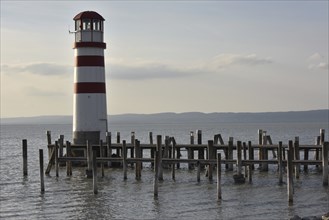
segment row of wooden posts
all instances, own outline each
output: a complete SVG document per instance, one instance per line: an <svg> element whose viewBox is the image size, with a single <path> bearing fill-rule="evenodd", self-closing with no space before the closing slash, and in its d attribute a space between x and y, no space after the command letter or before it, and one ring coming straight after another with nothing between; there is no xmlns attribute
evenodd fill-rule
<svg viewBox="0 0 329 220"><path fill-rule="evenodd" d="M180 163L188 163L188 168L193 170L196 165L197 171L197 181L200 181L200 174L202 169L207 166L206 174L209 180L213 180L213 173L215 165L217 165L217 197L221 200L221 164L225 164L226 170L233 170L233 164L236 164L236 175L244 180L245 176L251 183L253 166L257 163L261 171L267 171L269 164L278 164L279 184L283 183L283 174L286 166L287 168L287 186L288 200L291 204L293 200L293 173L295 174L295 178L299 178L300 165L304 165L304 170L307 171L309 165L315 165L323 172L323 185L328 187L328 155L329 143L324 141L324 129L320 129L320 134L315 145L300 145L298 136L293 143L291 139L285 147L280 141L277 146L272 144L270 136L266 135L266 132L259 130L259 141L258 145L252 145L250 141L246 144L238 140L234 147L233 138L229 138L228 145L225 145L223 140L220 134L214 136L214 140L209 140L207 145L202 144L201 130L197 130L198 144L194 144L194 135L191 131L191 142L189 145L183 144L177 144L173 137L166 137L163 145L162 142L162 136L158 134L156 144L153 144L153 138L150 131L150 144L140 144L139 140L135 139L135 134L133 131L130 145L124 140L120 144L120 133L117 133L117 143L111 143L111 136L108 132L107 141L104 145L102 141L97 145L87 142L86 146L78 145L72 145L68 140L64 146L64 137L62 134L59 140L52 144L50 132L47 132L49 161L45 173L49 174L53 163L55 167L56 176L59 176L59 163L66 162L67 175L72 175L72 162L80 162L87 163L86 177L93 177L93 189L94 193L98 193L97 184L97 163L100 163L102 176L104 176L104 162L108 165L118 162L122 164L123 170L123 178L127 180L127 170L128 164L135 165L135 173L137 181L141 179L142 162L150 162L154 168L154 195L158 196L158 181L163 179L163 169L169 168L170 164L172 171L172 178L175 179L175 169L180 167ZM44 190L43 149L39 149L40 165L41 191L43 194ZM23 139L23 169L24 175L27 175L27 142ZM73 151L79 149L85 151L87 157L73 157ZM143 149L151 149L151 158L143 158ZM181 158L181 148L187 148L187 159ZM309 160L308 155L310 150L315 150L315 160ZM254 159L254 149L258 149L259 155L258 160ZM300 150L304 150L304 160L299 160ZM272 151L274 159L268 160L268 151ZM223 150L226 158L222 159L218 150ZM198 159L194 159L194 151L198 150ZM118 157L111 157L115 148ZM236 159L233 159L233 151L236 150ZM66 156L63 155L63 148L66 148ZM130 149L130 158L127 158L128 149ZM204 152L206 148L207 158L204 158ZM243 166L245 167L245 175L242 174Z"/></svg>

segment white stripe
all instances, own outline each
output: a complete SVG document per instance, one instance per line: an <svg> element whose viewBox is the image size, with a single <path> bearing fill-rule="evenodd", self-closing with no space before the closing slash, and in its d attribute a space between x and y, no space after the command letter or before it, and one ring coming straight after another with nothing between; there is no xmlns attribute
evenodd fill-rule
<svg viewBox="0 0 329 220"><path fill-rule="evenodd" d="M105 84L105 68L103 67L74 67L74 83L81 82L104 82Z"/></svg>
<svg viewBox="0 0 329 220"><path fill-rule="evenodd" d="M75 49L75 56L89 56L87 55L94 56L104 56L104 50L103 48L89 47L81 47L83 48L79 48Z"/></svg>

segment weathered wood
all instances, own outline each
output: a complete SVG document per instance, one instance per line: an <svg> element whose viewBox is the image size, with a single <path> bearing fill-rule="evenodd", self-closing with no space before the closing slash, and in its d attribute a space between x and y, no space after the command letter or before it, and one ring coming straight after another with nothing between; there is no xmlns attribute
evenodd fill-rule
<svg viewBox="0 0 329 220"><path fill-rule="evenodd" d="M122 143L122 150L123 166L123 179L126 180L127 178L127 155L126 140L123 140Z"/></svg>
<svg viewBox="0 0 329 220"><path fill-rule="evenodd" d="M87 162L86 177L88 178L92 178L93 177L92 170L92 146L91 146L89 141L87 140L86 142L87 150L86 154Z"/></svg>
<svg viewBox="0 0 329 220"><path fill-rule="evenodd" d="M58 154L58 150L59 146L58 145L58 141L55 141L55 149L54 147L55 155L55 169L56 177L60 176L59 175L59 165Z"/></svg>
<svg viewBox="0 0 329 220"><path fill-rule="evenodd" d="M252 147L252 142L250 141L248 141L248 159L250 160L254 160L254 149ZM251 167L252 170L254 170L254 164L252 164Z"/></svg>
<svg viewBox="0 0 329 220"><path fill-rule="evenodd" d="M27 159L28 161L27 145L27 141L28 140L24 139L22 141L22 148L23 164L23 175L26 176L28 175L28 163Z"/></svg>
<svg viewBox="0 0 329 220"><path fill-rule="evenodd" d="M263 160L263 151L261 147L262 147L263 143L263 131L264 130L260 129L258 131L258 144L260 147L258 150L258 158L259 160ZM259 164L259 169L262 170L262 164Z"/></svg>
<svg viewBox="0 0 329 220"><path fill-rule="evenodd" d="M117 132L116 135L116 143L119 144L120 144L120 132Z"/></svg>
<svg viewBox="0 0 329 220"><path fill-rule="evenodd" d="M59 140L58 138L59 148L59 157L63 157L63 153L64 139L64 135L60 135Z"/></svg>
<svg viewBox="0 0 329 220"><path fill-rule="evenodd" d="M237 174L240 175L242 174L242 162L241 147L242 147L241 145L241 141L237 141Z"/></svg>
<svg viewBox="0 0 329 220"><path fill-rule="evenodd" d="M328 174L329 170L328 165L328 158L329 142L323 142L322 149L322 165L323 181L323 186L328 186Z"/></svg>
<svg viewBox="0 0 329 220"><path fill-rule="evenodd" d="M194 151L190 146L188 149L187 147L188 159L194 159ZM190 145L194 145L194 132L192 131L190 131ZM194 168L193 164L188 164L188 169L190 170L194 169Z"/></svg>
<svg viewBox="0 0 329 220"><path fill-rule="evenodd" d="M49 145L51 145L52 144L51 139L51 131L46 131L47 140L48 154L48 158L51 158L52 148L51 149ZM50 162L50 159L49 160Z"/></svg>
<svg viewBox="0 0 329 220"><path fill-rule="evenodd" d="M266 146L267 144L267 138L266 131L263 131L262 146L261 153L262 151L261 156L262 154L262 160L268 160L268 149L263 146ZM261 171L268 171L268 164L266 163L262 163L261 166Z"/></svg>
<svg viewBox="0 0 329 220"><path fill-rule="evenodd" d="M313 159L317 160L320 160L320 149L316 149L315 156L314 154L315 158ZM315 139L315 145L320 145L320 140L321 136L317 136ZM321 169L320 166L317 165L316 167L320 169ZM321 130L320 131L321 133Z"/></svg>
<svg viewBox="0 0 329 220"><path fill-rule="evenodd" d="M137 162L136 163L135 173L136 175L136 180L141 180L141 171L142 163L143 162L139 161ZM140 144L139 140L135 139L135 152L136 158L142 158L141 153Z"/></svg>
<svg viewBox="0 0 329 220"><path fill-rule="evenodd" d="M153 145L153 133L151 132L149 132L149 141L150 145ZM150 150L150 154L151 158L154 158L155 154L155 148L151 148ZM151 166L153 169L154 165L154 162L151 162Z"/></svg>
<svg viewBox="0 0 329 220"><path fill-rule="evenodd" d="M67 176L72 176L72 163L71 161L68 161L66 162ZM71 157L72 155L71 149L71 145L69 141L66 141L66 157Z"/></svg>
<svg viewBox="0 0 329 220"><path fill-rule="evenodd" d="M222 138L221 134L218 134L214 135L214 144L215 144L218 145L216 144L224 145L224 142Z"/></svg>
<svg viewBox="0 0 329 220"><path fill-rule="evenodd" d="M196 164L197 168L197 182L200 182L201 166L201 164L198 160Z"/></svg>
<svg viewBox="0 0 329 220"><path fill-rule="evenodd" d="M217 155L217 200L221 200L222 199L221 184L221 155L219 152Z"/></svg>
<svg viewBox="0 0 329 220"><path fill-rule="evenodd" d="M97 159L96 161L97 154L97 150L92 150L92 169L93 185L93 190L94 194L97 194L98 193L97 178Z"/></svg>
<svg viewBox="0 0 329 220"><path fill-rule="evenodd" d="M111 136L111 132L106 132L106 142L107 152L107 156L108 158L112 157L112 152L111 143L112 145L111 141L112 143ZM108 163L108 167L111 167L112 165L110 161Z"/></svg>
<svg viewBox="0 0 329 220"><path fill-rule="evenodd" d="M157 148L155 152L154 163L154 182L153 186L154 190L154 197L157 197L158 195L158 188L159 174L159 170L160 162L159 164L160 155L159 148ZM157 145L159 145L159 141L157 136ZM160 143L161 141L161 135L160 137Z"/></svg>
<svg viewBox="0 0 329 220"><path fill-rule="evenodd" d="M45 189L44 182L44 162L43 153L43 149L39 149L39 159L40 175L40 179L41 193L44 193Z"/></svg>
<svg viewBox="0 0 329 220"><path fill-rule="evenodd" d="M164 143L164 149L162 158L169 158L169 136L165 136ZM164 165L162 165L164 169L168 169L168 164L164 163L162 164Z"/></svg>
<svg viewBox="0 0 329 220"><path fill-rule="evenodd" d="M292 204L293 202L293 162L292 164L293 160L293 141L291 140L289 140L289 147L288 152L287 154L288 158L287 179L287 188L288 200L289 204Z"/></svg>
<svg viewBox="0 0 329 220"><path fill-rule="evenodd" d="M99 153L100 157L103 157L104 155L103 141L101 139L99 142ZM101 162L101 176L104 177L104 164L105 163Z"/></svg>
<svg viewBox="0 0 329 220"><path fill-rule="evenodd" d="M248 164L247 166L248 174L248 182L251 183L252 181L252 164Z"/></svg>
<svg viewBox="0 0 329 220"><path fill-rule="evenodd" d="M174 137L171 137L171 141L169 142L171 142L172 154L172 159L175 159L176 158L176 154L175 149L176 142ZM175 180L175 171L176 163L172 164L172 179Z"/></svg>
<svg viewBox="0 0 329 220"><path fill-rule="evenodd" d="M267 135L266 138L267 138L267 142L269 145L273 145L273 143L270 135ZM275 158L277 157L275 151L275 149L272 149L272 153L274 159Z"/></svg>
<svg viewBox="0 0 329 220"><path fill-rule="evenodd" d="M197 138L197 144L200 145L202 144L202 131L200 130L196 130ZM198 159L205 159L205 151L206 147L205 150L203 147L202 149L198 149ZM204 165L201 165L201 169L204 169L205 168Z"/></svg>
<svg viewBox="0 0 329 220"><path fill-rule="evenodd" d="M214 141L212 140L208 140L208 158L209 160L217 158L216 157L216 152L214 148ZM214 168L213 164L209 164L208 167L208 179L211 180L213 179L213 166Z"/></svg>
<svg viewBox="0 0 329 220"><path fill-rule="evenodd" d="M283 165L282 161L283 163L282 158L282 143L280 140L278 148L278 158L277 156L278 161L278 165L279 179L279 184L282 184L283 182Z"/></svg>
<svg viewBox="0 0 329 220"><path fill-rule="evenodd" d="M299 137L295 137L294 148L294 160L300 160L299 142ZM300 171L300 166L297 162L295 165L295 178L298 179L299 179Z"/></svg>
<svg viewBox="0 0 329 220"><path fill-rule="evenodd" d="M48 150L50 150L50 155L47 167L45 173L47 176L50 173L52 165L54 164L55 160L55 146L52 146L48 145Z"/></svg>
<svg viewBox="0 0 329 220"><path fill-rule="evenodd" d="M157 143L156 148L159 153L158 164L158 170L159 176L158 174L158 178L161 182L163 179L163 175L162 160L162 137L161 135L157 135Z"/></svg>
<svg viewBox="0 0 329 220"><path fill-rule="evenodd" d="M229 137L228 146L228 158L226 159L230 160L233 160L233 137ZM228 171L233 171L233 164L228 164L227 172Z"/></svg>

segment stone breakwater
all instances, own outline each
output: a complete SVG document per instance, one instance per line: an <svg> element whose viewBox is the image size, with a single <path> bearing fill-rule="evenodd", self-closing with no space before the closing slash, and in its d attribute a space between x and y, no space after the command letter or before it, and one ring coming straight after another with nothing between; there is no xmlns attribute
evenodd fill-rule
<svg viewBox="0 0 329 220"><path fill-rule="evenodd" d="M321 215L323 216L315 216L301 217L297 215L296 215L289 219L292 220L329 220L329 212L326 212L328 213Z"/></svg>

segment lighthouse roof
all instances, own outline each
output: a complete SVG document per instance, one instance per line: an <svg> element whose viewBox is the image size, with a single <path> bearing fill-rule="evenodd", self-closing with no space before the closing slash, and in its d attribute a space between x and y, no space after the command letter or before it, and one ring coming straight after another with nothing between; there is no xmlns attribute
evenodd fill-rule
<svg viewBox="0 0 329 220"><path fill-rule="evenodd" d="M105 20L101 15L96 12L92 11L84 11L82 12L81 12L74 17L73 20L88 19L98 19L103 21Z"/></svg>

